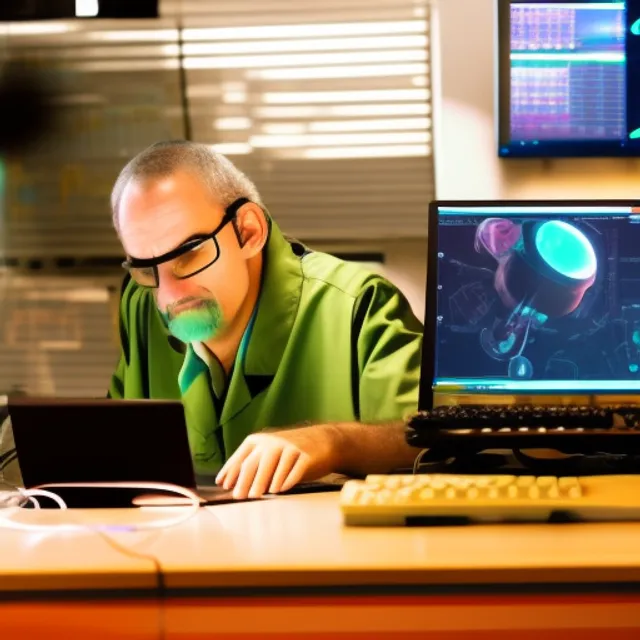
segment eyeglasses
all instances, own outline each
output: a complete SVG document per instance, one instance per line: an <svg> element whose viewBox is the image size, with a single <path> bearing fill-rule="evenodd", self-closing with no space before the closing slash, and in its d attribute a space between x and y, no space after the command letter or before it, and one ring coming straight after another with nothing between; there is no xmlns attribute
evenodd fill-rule
<svg viewBox="0 0 640 640"><path fill-rule="evenodd" d="M172 270L173 276L179 279L186 279L196 275L214 264L220 256L220 249L217 236L222 229L235 218L240 207L250 201L246 198L239 198L225 209L225 213L219 225L210 233L190 239L175 249L155 258L144 259L130 258L121 264L128 270L134 280L140 285L147 288L157 288L159 284L159 278L158 265L168 262L173 261Z"/></svg>

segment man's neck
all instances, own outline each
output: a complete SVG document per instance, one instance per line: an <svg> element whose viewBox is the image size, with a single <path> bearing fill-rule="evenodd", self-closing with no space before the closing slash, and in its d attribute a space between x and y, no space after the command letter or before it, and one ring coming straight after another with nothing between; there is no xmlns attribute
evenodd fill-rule
<svg viewBox="0 0 640 640"><path fill-rule="evenodd" d="M228 327L222 336L204 343L206 347L219 361L226 374L230 373L243 337L257 303L261 285L262 255L257 255L249 265L250 275L250 285L248 293L235 319Z"/></svg>

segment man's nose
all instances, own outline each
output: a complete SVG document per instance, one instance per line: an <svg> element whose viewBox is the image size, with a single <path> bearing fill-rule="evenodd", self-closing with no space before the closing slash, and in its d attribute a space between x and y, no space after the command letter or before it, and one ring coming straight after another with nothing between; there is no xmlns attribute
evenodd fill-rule
<svg viewBox="0 0 640 640"><path fill-rule="evenodd" d="M162 309L184 297L185 298L184 281L176 278L171 269L164 266L166 265L160 265L158 269L158 274L159 280L157 297L159 306Z"/></svg>

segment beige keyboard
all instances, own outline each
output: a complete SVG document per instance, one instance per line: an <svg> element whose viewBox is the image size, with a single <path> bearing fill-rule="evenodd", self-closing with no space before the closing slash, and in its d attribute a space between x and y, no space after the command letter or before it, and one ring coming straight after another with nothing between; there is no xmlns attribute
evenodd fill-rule
<svg viewBox="0 0 640 640"><path fill-rule="evenodd" d="M613 520L640 520L640 475L622 475L571 477L492 475L420 474L416 475L370 475L364 480L348 480L340 492L340 507L346 525L387 525L424 524L450 518L468 518L470 522L531 521L546 521L555 515L564 515L580 520L594 521Z"/></svg>

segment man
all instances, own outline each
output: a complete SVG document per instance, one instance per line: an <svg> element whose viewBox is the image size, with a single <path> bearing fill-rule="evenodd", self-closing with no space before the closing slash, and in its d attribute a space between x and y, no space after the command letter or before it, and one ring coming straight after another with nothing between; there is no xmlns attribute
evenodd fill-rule
<svg viewBox="0 0 640 640"><path fill-rule="evenodd" d="M333 472L361 475L411 465L417 452L404 443L403 417L417 408L422 328L404 296L388 281L353 265L286 239L267 211L254 184L228 160L205 145L181 141L153 144L124 167L112 192L113 221L127 257L120 307L121 357L108 391L111 398L175 398L183 401L196 473L213 478L239 498L286 490L301 480L312 480Z"/></svg>

